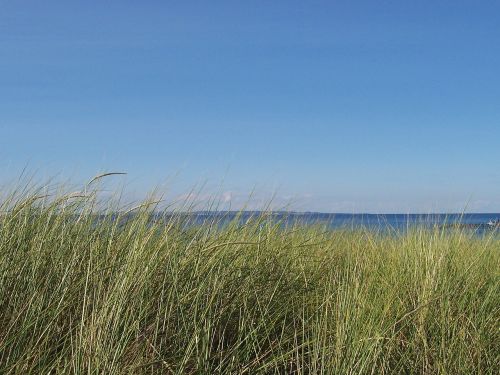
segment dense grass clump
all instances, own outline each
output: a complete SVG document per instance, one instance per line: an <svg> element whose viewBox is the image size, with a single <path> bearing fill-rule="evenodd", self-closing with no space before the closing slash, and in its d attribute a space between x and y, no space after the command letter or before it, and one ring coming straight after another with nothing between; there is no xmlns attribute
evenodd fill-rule
<svg viewBox="0 0 500 375"><path fill-rule="evenodd" d="M237 219L219 226L215 218L200 225L188 225L189 215L177 214L151 219L154 205L146 204L136 209L132 215L111 205L105 211L92 194L48 196L18 192L3 200L0 219L0 373L5 374L275 374L498 374L500 359L500 241L494 235L479 237L461 231L417 229L399 235L357 230L327 230L319 226L284 226L261 215L244 223Z"/></svg>

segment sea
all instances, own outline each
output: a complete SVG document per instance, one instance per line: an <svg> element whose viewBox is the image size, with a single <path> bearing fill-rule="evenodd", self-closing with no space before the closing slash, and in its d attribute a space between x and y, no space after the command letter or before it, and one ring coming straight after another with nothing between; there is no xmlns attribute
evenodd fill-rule
<svg viewBox="0 0 500 375"><path fill-rule="evenodd" d="M360 214L338 213L300 212L286 212L280 211L276 212L248 211L239 212L233 211L202 212L189 213L191 224L201 224L215 221L222 225L238 219L242 224L254 218L263 216L270 220L281 223L284 227L297 224L314 225L321 225L331 229L357 229L362 228L372 230L387 230L404 231L417 226L421 227L464 228L473 230L481 233L500 230L500 213L484 213L420 214Z"/></svg>

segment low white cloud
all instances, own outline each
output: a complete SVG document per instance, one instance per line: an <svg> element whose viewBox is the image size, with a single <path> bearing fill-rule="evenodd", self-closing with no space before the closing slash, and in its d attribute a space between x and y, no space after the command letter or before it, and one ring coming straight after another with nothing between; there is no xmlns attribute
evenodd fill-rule
<svg viewBox="0 0 500 375"><path fill-rule="evenodd" d="M225 203L231 202L233 195L234 194L230 191L227 191L222 194L222 201Z"/></svg>

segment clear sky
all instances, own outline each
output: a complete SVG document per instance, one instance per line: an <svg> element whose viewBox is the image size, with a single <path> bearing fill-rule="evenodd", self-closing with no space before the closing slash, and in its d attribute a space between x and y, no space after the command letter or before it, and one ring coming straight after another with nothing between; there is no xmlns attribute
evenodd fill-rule
<svg viewBox="0 0 500 375"><path fill-rule="evenodd" d="M56 174L82 181L102 171L127 171L126 183L139 195L169 178L174 194L180 194L205 181L207 195L218 189L234 208L255 188L255 196L265 199L275 191L277 203L291 202L294 209L330 212L448 212L453 211L500 212L500 1L57 1L39 1L0 1L0 182L5 183L18 176L25 166L42 177Z"/></svg>

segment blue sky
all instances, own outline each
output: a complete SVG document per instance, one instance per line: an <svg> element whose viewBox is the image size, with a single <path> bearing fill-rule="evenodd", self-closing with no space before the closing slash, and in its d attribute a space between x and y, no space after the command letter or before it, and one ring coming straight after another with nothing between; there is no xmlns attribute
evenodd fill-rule
<svg viewBox="0 0 500 375"><path fill-rule="evenodd" d="M217 192L236 209L254 189L254 206L275 194L276 205L291 203L294 209L333 212L449 212L464 209L480 212L500 212L500 43L500 2L446 1L210 1L112 1L106 2L0 1L0 183L10 183L26 166L41 178L55 175L81 182L101 171L127 171L125 183L132 196L141 196L156 185L168 186L173 197L186 192L195 185L205 184L203 196Z"/></svg>

